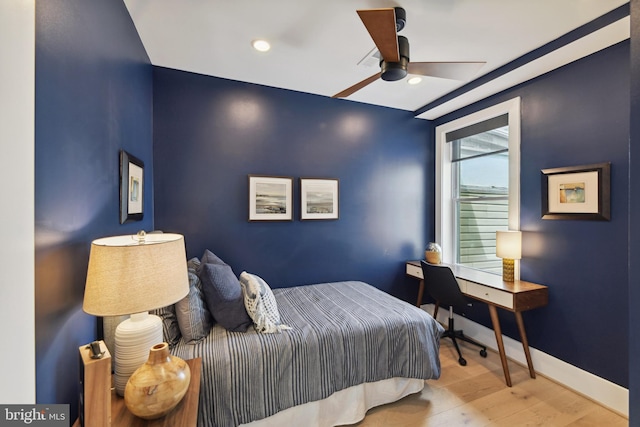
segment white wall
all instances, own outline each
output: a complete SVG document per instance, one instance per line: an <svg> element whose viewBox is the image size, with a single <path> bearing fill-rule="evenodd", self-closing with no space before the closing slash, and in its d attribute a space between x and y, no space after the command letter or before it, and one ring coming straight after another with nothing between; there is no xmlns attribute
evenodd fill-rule
<svg viewBox="0 0 640 427"><path fill-rule="evenodd" d="M0 194L2 198L0 210L0 320L3 333L0 355L0 404L20 403L27 404L35 403L35 344L34 279L34 151L35 69L35 0L1 0L0 5L0 57L2 61L0 68L0 168Z"/></svg>

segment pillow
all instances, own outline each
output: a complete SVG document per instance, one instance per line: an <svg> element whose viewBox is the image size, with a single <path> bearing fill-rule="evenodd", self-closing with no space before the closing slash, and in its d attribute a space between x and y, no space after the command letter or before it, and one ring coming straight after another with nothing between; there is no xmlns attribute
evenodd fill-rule
<svg viewBox="0 0 640 427"><path fill-rule="evenodd" d="M223 261L216 255L209 250L207 248L204 253L201 262L203 264L220 264L225 265L227 264Z"/></svg>
<svg viewBox="0 0 640 427"><path fill-rule="evenodd" d="M258 276L245 272L240 275L240 282L243 291L245 308L252 320L257 331L261 333L271 333L278 332L282 330L291 329L290 327L281 323L276 300L274 295L270 288L264 280Z"/></svg>
<svg viewBox="0 0 640 427"><path fill-rule="evenodd" d="M247 313L243 301L242 289L230 266L223 264L211 264L202 262L200 277L202 282L205 301L215 321L229 331L240 332L245 332L252 323L251 319Z"/></svg>
<svg viewBox="0 0 640 427"><path fill-rule="evenodd" d="M163 340L168 343L170 347L174 347L178 342L180 340L181 334L175 310L175 307L172 303L172 305L150 311L150 314L156 315L161 318L163 326Z"/></svg>
<svg viewBox="0 0 640 427"><path fill-rule="evenodd" d="M202 284L196 272L197 267L200 265L200 261L195 257L187 262L189 279L189 292L187 296L175 304L176 315L180 331L185 341L190 344L195 343L199 341L208 335L213 323L211 314L208 310L203 299Z"/></svg>
<svg viewBox="0 0 640 427"><path fill-rule="evenodd" d="M188 270L193 270L194 273L200 268L201 262L197 257L195 257L188 260L187 264Z"/></svg>
<svg viewBox="0 0 640 427"><path fill-rule="evenodd" d="M206 249L203 255L196 268L196 271L199 277L202 273L202 266L205 264L209 264L228 265L223 261L216 255L212 252L210 250Z"/></svg>

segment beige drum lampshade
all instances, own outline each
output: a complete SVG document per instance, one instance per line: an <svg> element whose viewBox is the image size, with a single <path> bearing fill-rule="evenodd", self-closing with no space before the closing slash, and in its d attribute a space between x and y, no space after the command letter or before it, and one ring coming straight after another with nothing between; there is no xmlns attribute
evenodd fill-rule
<svg viewBox="0 0 640 427"><path fill-rule="evenodd" d="M151 347L163 342L162 320L157 316L149 315L148 311L168 306L180 300L188 294L189 286L184 239L180 234L147 234L142 232L137 235L116 236L99 239L92 242L88 268L83 307L84 312L98 316L109 316L132 315L127 319L119 324L115 332L115 349L111 349L114 356L114 383L117 393L122 396L127 382L132 373L146 361Z"/></svg>

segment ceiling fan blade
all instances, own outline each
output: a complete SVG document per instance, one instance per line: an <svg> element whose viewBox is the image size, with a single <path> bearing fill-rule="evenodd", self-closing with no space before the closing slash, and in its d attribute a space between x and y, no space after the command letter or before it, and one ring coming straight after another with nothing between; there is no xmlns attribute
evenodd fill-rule
<svg viewBox="0 0 640 427"><path fill-rule="evenodd" d="M380 77L380 73L377 73L348 88L332 96L332 98L345 98L375 81Z"/></svg>
<svg viewBox="0 0 640 427"><path fill-rule="evenodd" d="M399 54L396 27L396 20L394 8L383 8L381 9L357 10L357 12L370 35L381 54L383 59L388 62L399 62L400 58Z"/></svg>
<svg viewBox="0 0 640 427"><path fill-rule="evenodd" d="M409 62L407 71L409 74L413 74L458 80L465 81L475 76L479 69L486 64L483 62Z"/></svg>

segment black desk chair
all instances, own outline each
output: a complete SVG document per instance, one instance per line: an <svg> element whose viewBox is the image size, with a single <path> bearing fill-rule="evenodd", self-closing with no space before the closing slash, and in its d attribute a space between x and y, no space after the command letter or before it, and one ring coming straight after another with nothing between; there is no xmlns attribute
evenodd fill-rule
<svg viewBox="0 0 640 427"><path fill-rule="evenodd" d="M463 308L471 305L471 300L464 296L459 287L457 280L449 267L441 265L435 265L422 261L421 263L424 279L425 287L428 293L435 301L434 319L437 315L438 309L440 305L449 306L448 329L443 333L442 338L447 337L451 338L459 356L458 363L463 366L467 364L466 360L463 358L456 339L459 339L471 343L481 348L480 353L481 357L487 357L486 346L483 345L465 336L461 330L455 330L454 326L453 307Z"/></svg>

